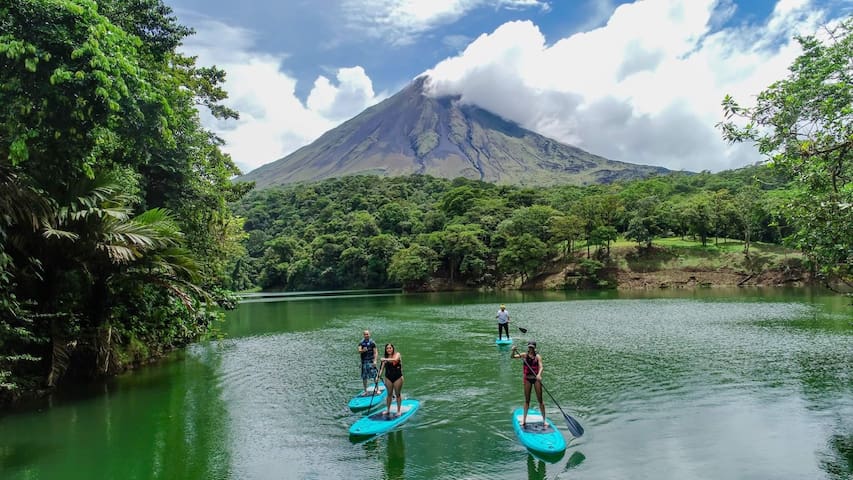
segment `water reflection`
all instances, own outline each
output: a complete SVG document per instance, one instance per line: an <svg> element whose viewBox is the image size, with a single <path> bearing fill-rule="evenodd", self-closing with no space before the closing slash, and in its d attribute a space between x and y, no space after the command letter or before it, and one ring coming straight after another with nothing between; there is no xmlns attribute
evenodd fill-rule
<svg viewBox="0 0 853 480"><path fill-rule="evenodd" d="M21 478L48 479L134 478L159 479L192 478L221 479L230 478L230 454L227 445L228 433L225 427L226 408L216 388L210 381L218 361L216 355L200 358L187 354L181 361L169 362L157 369L144 369L99 385L91 385L64 398L60 394L52 399L50 407L28 416L17 415L4 418L0 425L0 476L5 480Z"/></svg>
<svg viewBox="0 0 853 480"><path fill-rule="evenodd" d="M537 459L532 453L528 453L527 460L527 464L528 480L540 480L546 478L546 466L545 461L541 459Z"/></svg>
<svg viewBox="0 0 853 480"><path fill-rule="evenodd" d="M391 431L387 436L387 446L385 460L384 464L385 470L384 480L400 480L405 479L405 446L403 438L403 431Z"/></svg>

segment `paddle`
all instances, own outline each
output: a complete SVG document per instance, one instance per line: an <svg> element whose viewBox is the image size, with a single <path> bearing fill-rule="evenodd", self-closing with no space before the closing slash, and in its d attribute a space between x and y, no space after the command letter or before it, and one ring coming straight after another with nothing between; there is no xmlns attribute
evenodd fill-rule
<svg viewBox="0 0 853 480"><path fill-rule="evenodd" d="M578 437L583 436L584 430L579 422L565 412L547 389L541 379L538 379L539 383L563 415L569 429L573 436ZM532 369L522 354L522 360L531 372ZM522 333L526 333L526 330L519 327Z"/></svg>
<svg viewBox="0 0 853 480"><path fill-rule="evenodd" d="M529 331L526 329L521 327L517 327L520 332L525 334Z"/></svg>
<svg viewBox="0 0 853 480"><path fill-rule="evenodd" d="M378 388L378 384L379 376L377 372L377 376L375 378L374 388L372 393L371 398L368 404L368 408L366 410L365 417L371 411L373 406L372 402L375 396L376 392Z"/></svg>

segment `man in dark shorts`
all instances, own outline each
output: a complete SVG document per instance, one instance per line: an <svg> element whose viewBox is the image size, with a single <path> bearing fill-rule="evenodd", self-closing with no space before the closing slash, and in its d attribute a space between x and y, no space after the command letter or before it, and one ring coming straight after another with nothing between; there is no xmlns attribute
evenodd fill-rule
<svg viewBox="0 0 853 480"><path fill-rule="evenodd" d="M361 356L361 377L363 382L365 394L367 392L368 379L375 382L377 374L377 369L378 351L375 343L371 338L369 330L363 331L363 339L358 345L358 350Z"/></svg>

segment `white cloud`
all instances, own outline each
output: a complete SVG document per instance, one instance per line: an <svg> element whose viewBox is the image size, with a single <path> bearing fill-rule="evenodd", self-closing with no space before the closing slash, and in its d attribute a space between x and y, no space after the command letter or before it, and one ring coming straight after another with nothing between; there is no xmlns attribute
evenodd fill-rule
<svg viewBox="0 0 853 480"><path fill-rule="evenodd" d="M742 166L760 159L752 145L727 146L714 126L721 118L720 102L727 92L745 104L772 82L784 77L799 48L792 38L794 33L812 34L824 20L824 13L807 0L781 0L764 25L740 25L717 29L734 12L730 0L644 0L616 7L605 26L564 38L548 46L537 26L530 22L510 22L472 42L460 55L445 60L426 72L431 78L430 88L433 95L462 95L462 101L476 104L530 129L612 159L691 170L718 170Z"/></svg>
<svg viewBox="0 0 853 480"><path fill-rule="evenodd" d="M401 45L410 44L420 35L441 25L451 24L475 8L486 6L496 8L519 9L537 7L547 11L549 7L548 2L537 0L344 0L342 6L345 17L348 21L349 27L362 31L369 35L386 39L392 44Z"/></svg>
<svg viewBox="0 0 853 480"><path fill-rule="evenodd" d="M320 75L316 80L307 101L308 108L323 115L330 120L343 121L359 113L377 100L374 93L371 79L367 75L362 67L340 68L337 75L338 86L333 85L329 79Z"/></svg>
<svg viewBox="0 0 853 480"><path fill-rule="evenodd" d="M216 65L227 72L224 87L230 97L223 103L241 113L239 120L218 121L202 111L203 122L227 142L222 150L230 154L240 168L246 172L282 157L309 143L334 126L380 100L374 92L371 80L360 66L338 69L335 83L323 76L317 78L305 104L295 94L296 80L282 72L282 64L286 63L287 55L272 55L257 53L254 47L254 40L249 32L214 21L205 21L196 26L197 34L189 38L183 49L190 54L199 56L199 65Z"/></svg>
<svg viewBox="0 0 853 480"><path fill-rule="evenodd" d="M764 24L736 23L734 0L641 0L613 9L611 0L590 0L597 13L609 12L604 21L599 16L595 24L603 26L548 43L536 25L529 21L510 22L471 41L457 56L444 60L428 71L433 95L453 94L539 133L613 159L678 169L715 171L742 166L760 159L752 145L726 145L714 125L721 120L720 100L728 93L747 105L757 93L784 76L800 49L792 39L793 33L813 34L826 21L825 14L809 0L780 0ZM224 148L245 172L289 154L388 95L375 93L368 72L358 65L348 65L317 77L305 102L296 97L296 80L285 72L287 54L260 54L252 33L217 22L195 22L196 35L189 38L184 50L199 57L199 65L215 65L226 70L227 105L241 112L239 121L219 122L207 115L202 120L227 142ZM357 23L376 26L382 35L397 34L410 39L487 4L501 8L547 7L548 3L535 0L423 0L343 0ZM445 41L459 42L462 37L445 37Z"/></svg>

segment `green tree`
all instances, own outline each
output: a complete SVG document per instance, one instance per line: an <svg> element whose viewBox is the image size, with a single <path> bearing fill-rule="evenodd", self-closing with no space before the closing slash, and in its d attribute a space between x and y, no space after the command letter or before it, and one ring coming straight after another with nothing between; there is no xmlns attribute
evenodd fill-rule
<svg viewBox="0 0 853 480"><path fill-rule="evenodd" d="M640 199L634 208L629 214L629 220L628 227L625 233L625 238L636 240L638 244L645 243L647 248L651 247L653 239L660 235L663 231L664 221L662 217L662 213L660 199L656 196L651 196Z"/></svg>
<svg viewBox="0 0 853 480"><path fill-rule="evenodd" d="M568 260L571 255L575 241L583 234L583 221L575 215L571 214L567 215L556 215L551 217L549 221L549 232L553 241L558 242L565 242L563 254L564 260Z"/></svg>
<svg viewBox="0 0 853 480"><path fill-rule="evenodd" d="M431 236L436 244L433 249L439 253L441 257L447 260L451 284L454 280L456 272L476 274L478 269L484 264L483 259L486 254L486 248L480 237L483 236L483 232L477 225L467 225L454 224L447 226L442 232L435 232ZM465 264L465 272L460 272L460 267Z"/></svg>
<svg viewBox="0 0 853 480"><path fill-rule="evenodd" d="M707 240L713 229L713 213L712 202L710 193L704 193L696 194L689 198L687 203L683 212L686 218L690 233L698 236L703 246L707 246Z"/></svg>
<svg viewBox="0 0 853 480"><path fill-rule="evenodd" d="M238 170L219 149L221 141L201 128L196 106L205 105L219 118L232 118L236 113L217 104L226 94L217 86L224 79L222 71L197 67L194 60L174 52L189 30L177 24L168 7L156 0L52 0L18 0L0 4L0 110L0 168L20 180L22 190L36 191L52 206L51 221L36 228L18 220L5 224L1 236L14 236L22 241L13 248L3 241L4 272L14 274L14 297L32 311L25 329L31 334L53 339L53 358L41 364L54 366L46 376L52 384L60 377L63 352L55 347L63 342L97 350L96 361L100 370L110 357L117 338L126 341L136 333L158 331L147 337L168 346L189 338L168 332L179 330L199 334L209 324L199 305L215 300L205 294L225 279L229 255L241 251L242 223L229 212L227 202L237 200L250 187L230 182ZM133 318L131 335L111 336L112 326L120 323L123 317ZM204 274L178 278L178 272L188 273L192 269ZM162 323L164 313L173 323Z"/></svg>
<svg viewBox="0 0 853 480"><path fill-rule="evenodd" d="M772 84L760 94L754 107L742 107L728 95L722 102L727 121L720 123L724 138L732 142L755 141L760 152L768 157L772 166L795 179L795 196L788 212L796 229L791 238L792 243L802 250L827 278L838 279L853 287L853 62L853 19L848 19L822 33L825 41L815 36L796 37L803 52L790 67L788 76ZM744 118L745 125L737 123Z"/></svg>
<svg viewBox="0 0 853 480"><path fill-rule="evenodd" d="M755 234L761 227L762 221L766 216L763 204L762 192L754 186L750 186L743 189L738 193L734 205L734 211L738 221L741 230L744 243L744 254L748 256L750 247Z"/></svg>
<svg viewBox="0 0 853 480"><path fill-rule="evenodd" d="M594 229L590 237L590 242L595 245L604 246L607 255L610 255L610 243L616 240L618 236L616 229L611 226L599 226Z"/></svg>
<svg viewBox="0 0 853 480"><path fill-rule="evenodd" d="M548 251L547 245L537 237L529 233L520 234L522 235L510 237L505 248L501 250L498 256L498 264L501 269L508 273L520 275L522 283L526 282L530 275L534 274L545 262Z"/></svg>
<svg viewBox="0 0 853 480"><path fill-rule="evenodd" d="M380 234L369 239L367 247L368 257L367 263L368 277L368 285L375 287L385 287L388 279L388 269L394 254L403 247L397 237L389 234Z"/></svg>
<svg viewBox="0 0 853 480"><path fill-rule="evenodd" d="M393 255L388 271L389 277L401 283L406 289L416 289L421 287L431 279L438 266L438 255L430 248L418 244L414 244L406 248L401 249Z"/></svg>

